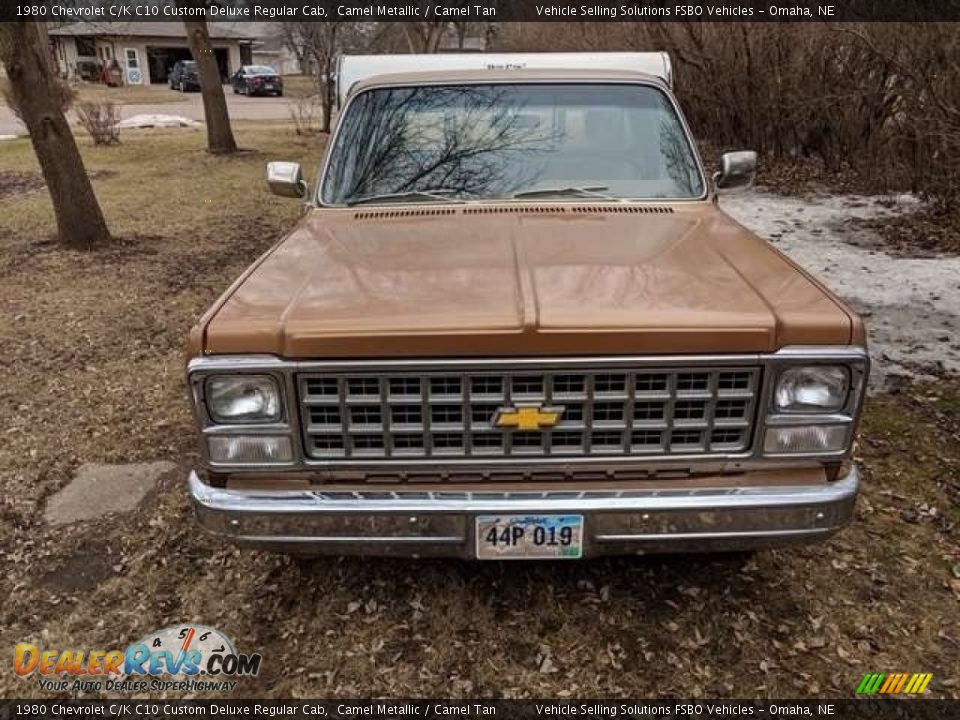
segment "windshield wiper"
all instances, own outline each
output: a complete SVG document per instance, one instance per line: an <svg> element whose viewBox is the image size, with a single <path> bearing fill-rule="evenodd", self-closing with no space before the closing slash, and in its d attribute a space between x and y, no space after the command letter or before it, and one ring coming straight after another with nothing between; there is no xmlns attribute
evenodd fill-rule
<svg viewBox="0 0 960 720"><path fill-rule="evenodd" d="M381 193L349 200L345 204L351 206L379 201L428 200L438 200L446 202L465 202L461 199L448 196L461 191L454 189L438 188L419 191L410 191L391 193Z"/></svg>
<svg viewBox="0 0 960 720"><path fill-rule="evenodd" d="M571 187L548 188L525 191L520 192L510 196L514 199L529 198L545 196L562 196L595 197L607 200L617 201L622 199L605 194L601 191L609 190L607 186L569 186Z"/></svg>

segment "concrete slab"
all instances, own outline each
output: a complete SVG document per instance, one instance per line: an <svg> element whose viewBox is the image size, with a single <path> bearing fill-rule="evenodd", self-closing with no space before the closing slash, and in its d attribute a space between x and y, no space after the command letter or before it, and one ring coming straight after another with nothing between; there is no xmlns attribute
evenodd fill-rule
<svg viewBox="0 0 960 720"><path fill-rule="evenodd" d="M72 481L49 499L45 513L45 520L52 525L60 525L99 518L109 513L133 511L150 490L154 488L158 479L164 474L175 470L176 464L166 461L119 465L85 464L79 468Z"/></svg>

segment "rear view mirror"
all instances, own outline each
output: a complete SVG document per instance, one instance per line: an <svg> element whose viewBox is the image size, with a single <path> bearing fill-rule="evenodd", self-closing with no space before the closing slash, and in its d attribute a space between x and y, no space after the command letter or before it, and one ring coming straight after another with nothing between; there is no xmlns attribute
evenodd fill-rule
<svg viewBox="0 0 960 720"><path fill-rule="evenodd" d="M285 197L302 198L306 195L307 187L303 179L300 163L292 162L275 161L267 164L267 182L270 189L274 194Z"/></svg>
<svg viewBox="0 0 960 720"><path fill-rule="evenodd" d="M747 189L753 185L755 178L757 162L757 154L753 151L737 151L723 154L721 158L720 169L714 176L715 187L719 191L726 191Z"/></svg>

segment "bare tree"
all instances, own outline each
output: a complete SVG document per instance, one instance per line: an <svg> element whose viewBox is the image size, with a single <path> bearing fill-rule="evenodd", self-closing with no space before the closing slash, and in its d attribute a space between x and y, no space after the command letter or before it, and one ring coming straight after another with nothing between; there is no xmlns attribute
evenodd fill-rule
<svg viewBox="0 0 960 720"><path fill-rule="evenodd" d="M337 57L342 53L363 51L376 42L379 32L374 23L352 22L284 22L283 33L287 43L291 46L298 57L302 57L304 65L312 67L320 90L323 111L322 132L330 132L336 89L334 83Z"/></svg>
<svg viewBox="0 0 960 720"><path fill-rule="evenodd" d="M424 22L403 22L402 27L411 53L436 53L448 27L449 23L445 21L426 21Z"/></svg>
<svg viewBox="0 0 960 720"><path fill-rule="evenodd" d="M184 23L192 55L198 66L207 132L209 151L214 154L229 154L237 151L237 147L233 134L218 66L205 20L191 20Z"/></svg>
<svg viewBox="0 0 960 720"><path fill-rule="evenodd" d="M108 228L62 108L62 92L51 66L46 25L40 22L0 22L0 56L9 78L11 97L27 129L53 204L60 242L69 247L86 249L110 239Z"/></svg>

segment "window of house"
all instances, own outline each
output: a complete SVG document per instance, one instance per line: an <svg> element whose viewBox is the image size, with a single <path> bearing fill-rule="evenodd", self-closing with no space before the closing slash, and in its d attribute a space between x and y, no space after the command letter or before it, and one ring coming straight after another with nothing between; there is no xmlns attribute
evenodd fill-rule
<svg viewBox="0 0 960 720"><path fill-rule="evenodd" d="M135 49L126 49L127 64L128 68L138 68L138 57L137 53Z"/></svg>
<svg viewBox="0 0 960 720"><path fill-rule="evenodd" d="M97 56L95 42L92 38L86 37L77 37L75 39L77 52L78 56L92 57Z"/></svg>

